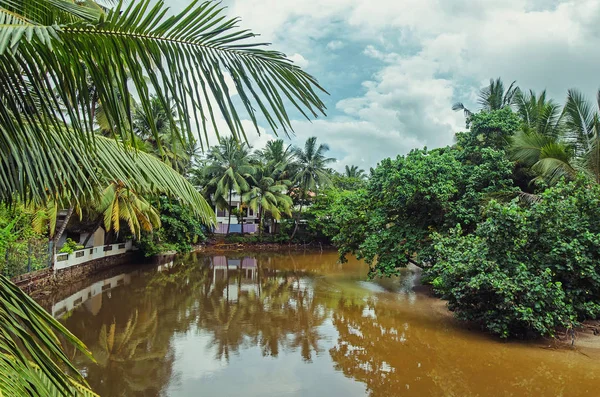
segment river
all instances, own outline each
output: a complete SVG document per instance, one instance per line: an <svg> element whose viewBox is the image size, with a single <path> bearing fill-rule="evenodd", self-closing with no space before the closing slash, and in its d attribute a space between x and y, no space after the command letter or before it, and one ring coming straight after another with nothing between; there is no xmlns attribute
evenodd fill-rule
<svg viewBox="0 0 600 397"><path fill-rule="evenodd" d="M419 269L406 269L398 279L366 281L367 269L365 264L356 260L338 265L336 252L280 254L233 254L225 256L189 255L155 266L147 266L95 282L53 304L50 311L92 350L97 362L93 363L73 351L68 352L93 389L102 396L309 396L313 397L394 396L600 396L600 357L595 350L560 348L545 342L503 342L457 322L446 312L444 304L419 287Z"/></svg>

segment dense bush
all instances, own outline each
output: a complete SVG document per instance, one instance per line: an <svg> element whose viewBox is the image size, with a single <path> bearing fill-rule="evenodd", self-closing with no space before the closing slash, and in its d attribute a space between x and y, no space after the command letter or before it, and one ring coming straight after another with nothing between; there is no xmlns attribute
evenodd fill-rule
<svg viewBox="0 0 600 397"><path fill-rule="evenodd" d="M16 205L9 207L4 205L0 205L0 272L5 275L10 277L25 273L32 270L36 270L47 267L49 264L48 237L34 231L32 226L33 212L28 210L23 205Z"/></svg>
<svg viewBox="0 0 600 397"><path fill-rule="evenodd" d="M367 190L361 193L350 192L341 200L336 201L321 217L335 219L332 240L343 254L352 253L372 265L371 276L389 276L395 274L410 261L430 263L433 259L432 232L443 233L460 223L467 229L473 230L481 217L481 205L490 194L510 193L514 190L511 178L513 166L506 158L504 152L488 148L478 148L479 163L461 162L462 152L454 147L433 150L413 150L408 155L382 161L372 173Z"/></svg>
<svg viewBox="0 0 600 397"><path fill-rule="evenodd" d="M225 237L225 242L233 244L280 244L289 242L289 236L286 234L276 234L272 235L265 235L261 236L257 235L231 235Z"/></svg>
<svg viewBox="0 0 600 397"><path fill-rule="evenodd" d="M459 227L446 236L438 235L435 239L436 262L427 274L435 289L449 302L449 306L459 318L478 322L490 331L505 337L529 334L552 335L557 327L569 327L582 320L599 318L600 314L600 269L597 265L600 260L600 189L599 185L589 186L583 177L574 182L560 184L543 192L540 201L524 207L516 201L506 204L491 202L486 209L485 219L471 235L464 235Z"/></svg>
<svg viewBox="0 0 600 397"><path fill-rule="evenodd" d="M59 249L59 253L64 253L71 254L78 250L80 250L84 248L84 246L78 243L70 238L67 238L64 244L60 250Z"/></svg>
<svg viewBox="0 0 600 397"><path fill-rule="evenodd" d="M367 191L363 189L352 191L333 188L325 191L317 196L314 203L309 207L304 215L308 222L308 229L313 234L314 239L323 243L332 244L339 250L341 262L345 262L345 255L353 251L354 247L358 246L365 233L367 224Z"/></svg>
<svg viewBox="0 0 600 397"><path fill-rule="evenodd" d="M165 197L161 197L153 201L153 203L160 213L161 227L152 233L145 233L137 243L138 246L146 256L151 256L162 252L175 251L182 253L189 252L193 245L206 240L205 234L206 230L200 219L195 216L191 209Z"/></svg>

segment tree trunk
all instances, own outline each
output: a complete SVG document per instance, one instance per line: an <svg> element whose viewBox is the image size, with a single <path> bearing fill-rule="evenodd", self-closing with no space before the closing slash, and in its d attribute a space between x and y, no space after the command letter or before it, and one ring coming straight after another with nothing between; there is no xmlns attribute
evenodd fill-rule
<svg viewBox="0 0 600 397"><path fill-rule="evenodd" d="M294 238L297 232L299 226L299 222L301 215L302 208L303 204L301 202L299 209L298 214L296 218L295 226L292 234L290 238L290 241Z"/></svg>
<svg viewBox="0 0 600 397"><path fill-rule="evenodd" d="M55 263L54 261L56 253L56 246L58 242L62 236L73 213L75 207L70 207L68 210L64 220L61 226L54 236L51 240L52 249L51 256L51 267L54 268Z"/></svg>
<svg viewBox="0 0 600 397"><path fill-rule="evenodd" d="M244 215L243 210L244 210L240 202L240 206L241 222L241 235L244 236Z"/></svg>
<svg viewBox="0 0 600 397"><path fill-rule="evenodd" d="M259 238L262 242L263 224L263 218L262 205L259 210Z"/></svg>
<svg viewBox="0 0 600 397"><path fill-rule="evenodd" d="M229 192L228 211L228 224L227 231L226 235L229 236L230 232L231 216L231 207L232 193L232 189L230 188Z"/></svg>
<svg viewBox="0 0 600 397"><path fill-rule="evenodd" d="M55 235L53 239L54 243L58 242L61 237L66 229L68 223L73 213L74 209L74 207L70 207L68 210L62 225L61 226Z"/></svg>

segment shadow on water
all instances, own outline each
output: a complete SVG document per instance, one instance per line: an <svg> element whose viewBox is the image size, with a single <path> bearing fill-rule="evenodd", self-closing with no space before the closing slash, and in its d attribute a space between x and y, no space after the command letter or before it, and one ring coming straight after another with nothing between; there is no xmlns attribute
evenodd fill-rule
<svg viewBox="0 0 600 397"><path fill-rule="evenodd" d="M89 346L98 362L93 363L70 350L71 355L94 389L103 396L217 396L243 395L248 396L465 396L594 395L600 385L600 363L574 351L545 350L534 344L498 342L484 335L466 330L441 311L439 301L419 291L419 271L407 269L399 279L366 282L367 267L357 260L337 265L335 253L271 254L263 255L208 256L191 255L94 283L53 305L52 312Z"/></svg>

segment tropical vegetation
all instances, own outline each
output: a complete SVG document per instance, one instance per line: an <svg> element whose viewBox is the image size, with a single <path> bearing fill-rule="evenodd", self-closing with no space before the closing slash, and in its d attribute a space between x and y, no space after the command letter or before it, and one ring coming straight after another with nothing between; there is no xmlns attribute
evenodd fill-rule
<svg viewBox="0 0 600 397"><path fill-rule="evenodd" d="M600 252L600 233L597 213L599 156L598 152L599 112L578 90L569 90L563 107L543 92L523 91L512 82L506 90L502 80L496 79L481 91L479 98L480 111L470 111L461 104L454 104L453 109L466 111L468 130L456 134L455 144L439 149L414 149L409 154L381 161L372 171L363 188L346 188L339 184L321 194L309 211L312 227L339 249L341 262L350 253L370 263L370 277L392 277L410 263L424 269L423 280L430 283L458 318L480 324L482 328L501 337L556 336L559 331L572 330L584 321L600 318L597 263Z"/></svg>
<svg viewBox="0 0 600 397"><path fill-rule="evenodd" d="M214 214L202 195L184 178L191 162L180 162L180 152L192 158L196 145L205 148L210 135L228 131L239 141L247 135L240 119L247 116L258 130L257 117L263 117L274 132L290 133L292 129L284 101L309 118L323 113L324 105L317 95L323 91L315 79L296 66L280 52L265 49L265 45L252 40L255 34L237 27L238 20L226 18L219 3L194 1L180 13L170 12L164 2L144 0L104 7L92 1L76 2L65 0L0 1L0 202L43 208L68 209L57 235L61 235L73 214L84 217L89 207L103 216L105 226L119 234L122 220L135 236L159 225L157 213L149 208L152 197L168 196L179 204L187 206L203 224L214 224ZM69 332L2 275L0 281L0 310L4 319L0 339L0 391L6 395L57 395L93 394L78 384L84 381L63 352L56 335L60 335L87 355L87 349ZM1 248L9 246L15 242L7 240L16 223L3 224ZM233 83L240 101L234 101L225 74ZM59 210L53 211L48 219L57 219ZM226 129L219 128L219 119L225 120ZM157 105L166 111L155 113Z"/></svg>

